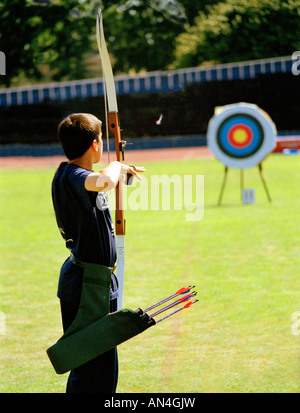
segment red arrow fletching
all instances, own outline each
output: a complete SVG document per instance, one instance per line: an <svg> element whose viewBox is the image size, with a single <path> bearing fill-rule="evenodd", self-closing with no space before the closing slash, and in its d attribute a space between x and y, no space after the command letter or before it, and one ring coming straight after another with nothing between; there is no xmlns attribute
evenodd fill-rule
<svg viewBox="0 0 300 413"><path fill-rule="evenodd" d="M199 301L200 300L196 300L194 301L190 301L187 303L182 307L169 314L155 322L158 323L166 319L182 310L187 308L191 306L193 304Z"/></svg>
<svg viewBox="0 0 300 413"><path fill-rule="evenodd" d="M180 299L180 303L181 302L188 300L191 296L194 296L192 294L188 294L186 295Z"/></svg>
<svg viewBox="0 0 300 413"><path fill-rule="evenodd" d="M183 287L179 289L175 294L178 295L182 294L189 291L190 289L190 287Z"/></svg>
<svg viewBox="0 0 300 413"><path fill-rule="evenodd" d="M194 302L190 301L189 302L185 304L183 308L187 308L191 306L193 303Z"/></svg>

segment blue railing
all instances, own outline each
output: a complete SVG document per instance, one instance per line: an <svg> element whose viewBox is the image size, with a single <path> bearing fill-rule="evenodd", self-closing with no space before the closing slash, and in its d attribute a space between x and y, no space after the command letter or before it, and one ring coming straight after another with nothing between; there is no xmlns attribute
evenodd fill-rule
<svg viewBox="0 0 300 413"><path fill-rule="evenodd" d="M261 74L291 72L293 62L290 56L274 58L202 67L189 68L163 72L159 71L140 74L121 76L115 76L116 91L118 95L127 94L166 92L176 92L182 90L185 86L204 82L228 80L249 79L254 78ZM11 88L5 89L0 89L0 106L36 104L46 101L62 101L77 98L84 98L103 95L103 81L100 77L95 79L81 80Z"/></svg>

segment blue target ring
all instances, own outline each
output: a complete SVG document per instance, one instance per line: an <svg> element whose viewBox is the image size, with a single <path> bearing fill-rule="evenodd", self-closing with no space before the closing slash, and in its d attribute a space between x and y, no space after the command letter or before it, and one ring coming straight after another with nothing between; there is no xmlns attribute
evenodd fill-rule
<svg viewBox="0 0 300 413"><path fill-rule="evenodd" d="M264 140L264 132L262 126L255 118L250 115L244 113L242 114L235 114L226 118L220 125L217 131L217 141L220 148L225 154L233 158L246 158L256 153L262 145Z"/></svg>

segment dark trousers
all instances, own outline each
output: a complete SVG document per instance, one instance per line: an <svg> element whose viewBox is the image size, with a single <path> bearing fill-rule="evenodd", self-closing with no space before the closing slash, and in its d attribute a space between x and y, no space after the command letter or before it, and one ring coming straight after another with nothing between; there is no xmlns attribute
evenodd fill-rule
<svg viewBox="0 0 300 413"><path fill-rule="evenodd" d="M114 348L79 367L71 371L69 375L66 390L67 393L115 393L118 379L118 363L117 348ZM65 302L61 300L61 313L64 333L72 323L78 311L78 306ZM113 312L117 310L117 299L111 301L110 306L110 311Z"/></svg>

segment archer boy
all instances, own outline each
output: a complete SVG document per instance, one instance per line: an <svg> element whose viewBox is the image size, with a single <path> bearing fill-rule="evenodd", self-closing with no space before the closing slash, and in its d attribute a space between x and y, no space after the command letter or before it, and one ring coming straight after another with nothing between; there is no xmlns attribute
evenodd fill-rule
<svg viewBox="0 0 300 413"><path fill-rule="evenodd" d="M57 294L60 300L63 329L65 333L74 321L79 311L82 292L84 269L82 263L90 263L113 268L117 258L115 237L112 219L108 204L106 192L116 187L123 174L129 174L142 179L138 173L146 170L141 167L131 167L116 161L112 162L99 172L93 172L93 164L98 163L101 158L103 149L102 134L102 121L90 114L71 114L60 123L58 129L58 138L69 161L61 163L56 172L52 184L52 197L58 228L70 252L70 256L61 267ZM117 384L118 368L117 350L115 348L72 370L68 378L66 392L71 393L115 393ZM117 311L118 283L116 277L112 271L110 293L110 311Z"/></svg>

